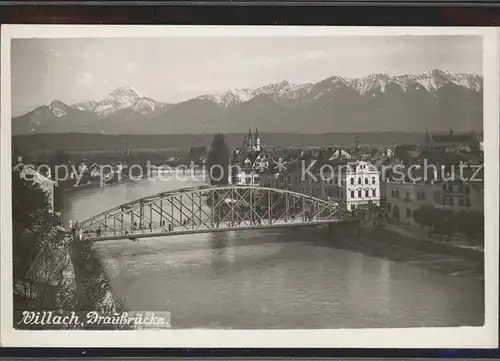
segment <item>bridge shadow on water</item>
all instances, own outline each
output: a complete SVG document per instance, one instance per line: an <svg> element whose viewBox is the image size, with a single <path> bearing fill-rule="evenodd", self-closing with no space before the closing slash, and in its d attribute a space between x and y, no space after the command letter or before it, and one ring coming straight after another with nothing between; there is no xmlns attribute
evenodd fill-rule
<svg viewBox="0 0 500 361"><path fill-rule="evenodd" d="M229 232L219 232L211 234L208 243L210 250L211 260L210 264L211 269L217 273L222 272L235 272L246 267L257 266L261 264L273 264L274 259L277 263L282 259L293 261L294 259L301 260L301 255L297 250L297 244L303 246L305 252L308 247L312 250L317 247L327 247L332 249L337 248L335 240L340 235L333 235L328 229L328 227L320 227L316 226L306 227L301 226L296 228L271 230L256 230ZM260 249L263 247L270 252L254 254L256 249ZM290 247L293 242L295 247Z"/></svg>

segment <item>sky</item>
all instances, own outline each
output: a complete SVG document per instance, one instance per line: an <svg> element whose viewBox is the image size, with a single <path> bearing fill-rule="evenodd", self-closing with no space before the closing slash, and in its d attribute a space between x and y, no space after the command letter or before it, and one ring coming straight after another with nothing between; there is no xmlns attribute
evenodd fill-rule
<svg viewBox="0 0 500 361"><path fill-rule="evenodd" d="M183 101L208 93L218 93L238 88L257 87L286 80L295 84L320 81L331 76L360 77L375 73L386 73L390 75L414 74L438 68L454 72L482 74L482 38L478 36L324 36L324 37L186 38L44 39L13 39L11 46L12 113L15 117L42 105L47 105L53 100L59 100L69 105L80 101L101 100L118 86L130 86L141 96L148 96L156 100L171 103Z"/></svg>

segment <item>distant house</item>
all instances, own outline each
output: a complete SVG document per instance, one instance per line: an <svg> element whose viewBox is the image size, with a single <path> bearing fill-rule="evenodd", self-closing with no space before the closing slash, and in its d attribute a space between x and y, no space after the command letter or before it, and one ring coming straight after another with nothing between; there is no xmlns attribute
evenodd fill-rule
<svg viewBox="0 0 500 361"><path fill-rule="evenodd" d="M427 132L425 142L423 148L427 150L438 151L465 151L478 150L480 147L480 138L475 132L463 133L455 133L451 129L449 133L433 133Z"/></svg>
<svg viewBox="0 0 500 361"><path fill-rule="evenodd" d="M336 148L333 152L329 158L329 160L345 159L348 160L352 159L352 157L350 153L345 150L340 148Z"/></svg>

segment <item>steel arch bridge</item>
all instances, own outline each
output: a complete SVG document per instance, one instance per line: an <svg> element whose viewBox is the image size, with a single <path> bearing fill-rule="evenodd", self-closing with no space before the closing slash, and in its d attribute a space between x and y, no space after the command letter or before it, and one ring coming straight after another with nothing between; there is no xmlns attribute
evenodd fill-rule
<svg viewBox="0 0 500 361"><path fill-rule="evenodd" d="M121 239L130 239L135 240L140 238L236 230L268 228L337 223L352 220L346 211L335 204L307 195L286 190L255 186L232 185L230 186L202 186L172 190L132 201L108 210L77 224L73 228L74 235L78 240L97 241Z"/></svg>

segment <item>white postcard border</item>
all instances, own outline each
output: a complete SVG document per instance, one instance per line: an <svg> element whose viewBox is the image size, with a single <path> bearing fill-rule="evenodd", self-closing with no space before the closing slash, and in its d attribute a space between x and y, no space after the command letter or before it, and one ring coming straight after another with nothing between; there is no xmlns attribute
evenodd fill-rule
<svg viewBox="0 0 500 361"><path fill-rule="evenodd" d="M247 347L389 348L498 348L498 307L499 201L498 197L499 185L499 76L500 70L499 55L500 41L498 28L446 27L271 27L197 26L57 25L3 25L1 29L1 120L0 129L1 159L0 206L1 252L1 328L0 341L2 346L17 347ZM479 327L384 329L294 330L216 330L200 329L133 331L21 331L13 329L12 257L11 182L10 176L11 160L10 38L74 38L161 37L272 36L276 37L339 36L346 35L372 36L403 35L483 35L484 118L485 196L485 326Z"/></svg>

